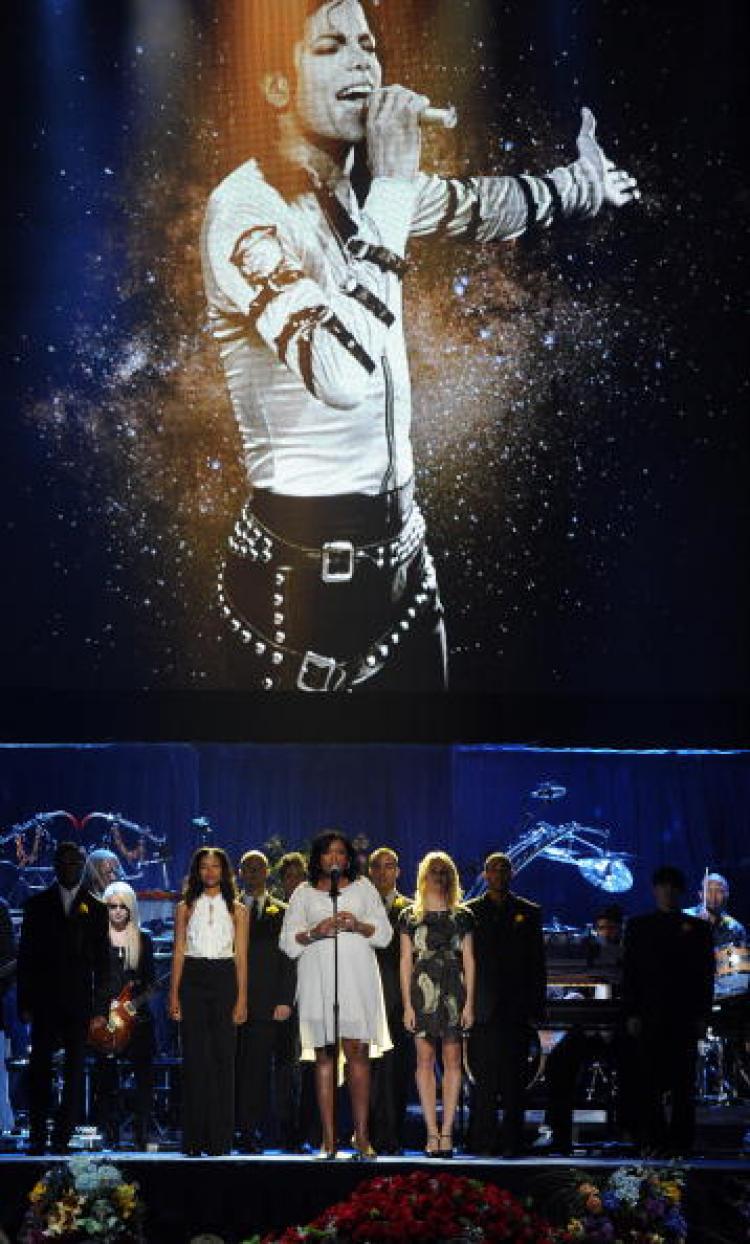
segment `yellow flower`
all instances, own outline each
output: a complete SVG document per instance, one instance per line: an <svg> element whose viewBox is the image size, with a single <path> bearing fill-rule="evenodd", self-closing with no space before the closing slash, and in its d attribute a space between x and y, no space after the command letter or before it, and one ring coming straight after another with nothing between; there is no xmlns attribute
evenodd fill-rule
<svg viewBox="0 0 750 1244"><path fill-rule="evenodd" d="M40 1179L34 1186L29 1194L30 1201L34 1204L43 1198L47 1191L47 1185Z"/></svg>
<svg viewBox="0 0 750 1244"><path fill-rule="evenodd" d="M524 922L525 918L526 917L520 912L515 915L514 919L516 924Z"/></svg>
<svg viewBox="0 0 750 1244"><path fill-rule="evenodd" d="M567 1226L567 1232L574 1238L581 1238L585 1235L583 1224L581 1220L575 1218L570 1220Z"/></svg>
<svg viewBox="0 0 750 1244"><path fill-rule="evenodd" d="M89 906L84 902L80 904L78 909L79 913L85 915L89 914Z"/></svg>
<svg viewBox="0 0 750 1244"><path fill-rule="evenodd" d="M278 914L279 908L273 904L269 904L266 908L266 914L272 915Z"/></svg>
<svg viewBox="0 0 750 1244"><path fill-rule="evenodd" d="M113 1197L118 1209L124 1218L130 1217L134 1211L136 1206L137 1194L136 1185L125 1183L117 1186L114 1190Z"/></svg>
<svg viewBox="0 0 750 1244"><path fill-rule="evenodd" d="M681 1186L673 1182L669 1182L662 1185L662 1191L665 1197L675 1204L680 1202L681 1198Z"/></svg>

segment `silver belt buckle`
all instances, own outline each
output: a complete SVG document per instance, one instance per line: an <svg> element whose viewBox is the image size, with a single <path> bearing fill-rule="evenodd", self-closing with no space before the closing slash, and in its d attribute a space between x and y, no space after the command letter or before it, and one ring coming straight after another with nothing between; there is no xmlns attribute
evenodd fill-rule
<svg viewBox="0 0 750 1244"><path fill-rule="evenodd" d="M324 583L338 583L349 582L353 579L354 569L354 545L349 541L332 541L322 544L322 557L321 578Z"/></svg>
<svg viewBox="0 0 750 1244"><path fill-rule="evenodd" d="M297 688L302 691L315 692L324 692L336 689L331 687L332 677L337 669L336 660L309 650L305 652L297 678Z"/></svg>

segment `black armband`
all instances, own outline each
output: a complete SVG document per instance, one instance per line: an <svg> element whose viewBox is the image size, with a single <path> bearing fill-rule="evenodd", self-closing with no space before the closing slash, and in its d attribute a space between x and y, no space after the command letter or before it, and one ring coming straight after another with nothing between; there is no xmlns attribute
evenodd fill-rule
<svg viewBox="0 0 750 1244"><path fill-rule="evenodd" d="M518 175L513 178L521 191L525 202L527 217L525 231L530 240L539 228L536 205L532 192L527 180L522 176Z"/></svg>
<svg viewBox="0 0 750 1244"><path fill-rule="evenodd" d="M344 292L363 306L375 317L388 327L392 326L395 321L395 316L383 301L373 293L357 282L353 277L343 288Z"/></svg>
<svg viewBox="0 0 750 1244"><path fill-rule="evenodd" d="M367 262L373 262L384 271L391 271L402 279L409 267L408 261L387 248L370 243L361 238L354 237L347 240L346 247L349 253L353 258Z"/></svg>
<svg viewBox="0 0 750 1244"><path fill-rule="evenodd" d="M548 175L541 178L549 191L552 203L552 222L556 219L562 220L564 217L564 210L561 196L553 178Z"/></svg>

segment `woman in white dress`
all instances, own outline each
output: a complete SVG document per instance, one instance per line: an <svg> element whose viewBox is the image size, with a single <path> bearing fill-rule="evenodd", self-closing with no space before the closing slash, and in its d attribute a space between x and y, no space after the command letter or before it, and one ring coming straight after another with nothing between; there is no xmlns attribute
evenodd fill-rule
<svg viewBox="0 0 750 1244"><path fill-rule="evenodd" d="M334 1098L337 1057L334 1048L334 938L338 935L339 990L339 1031L345 1055L355 1134L355 1158L375 1157L368 1135L370 1073L369 1058L391 1048L381 984L375 951L389 943L393 934L383 902L369 879L359 876L358 860L351 842L339 831L325 831L314 839L309 864L309 881L298 886L290 899L279 944L286 954L298 961L297 1000L303 1058L314 1053L316 1086L323 1138L323 1154L335 1157ZM334 920L331 882L338 872L338 915Z"/></svg>

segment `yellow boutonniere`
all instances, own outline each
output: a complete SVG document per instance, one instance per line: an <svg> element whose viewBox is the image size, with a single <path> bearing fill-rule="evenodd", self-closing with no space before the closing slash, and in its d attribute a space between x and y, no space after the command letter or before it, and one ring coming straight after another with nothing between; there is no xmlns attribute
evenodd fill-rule
<svg viewBox="0 0 750 1244"><path fill-rule="evenodd" d="M35 1203L43 1198L47 1191L47 1187L43 1181L39 1181L34 1186L29 1194L29 1198L32 1203Z"/></svg>
<svg viewBox="0 0 750 1244"><path fill-rule="evenodd" d="M517 913L514 918L517 924L524 922L525 916L521 913Z"/></svg>
<svg viewBox="0 0 750 1244"><path fill-rule="evenodd" d="M265 910L267 915L273 915L278 914L279 910L278 906L269 903Z"/></svg>
<svg viewBox="0 0 750 1244"><path fill-rule="evenodd" d="M88 905L84 902L79 905L78 909L79 913L85 915L89 914L89 909Z"/></svg>

